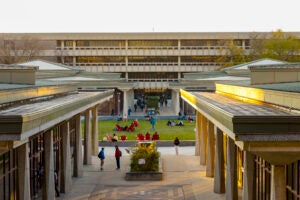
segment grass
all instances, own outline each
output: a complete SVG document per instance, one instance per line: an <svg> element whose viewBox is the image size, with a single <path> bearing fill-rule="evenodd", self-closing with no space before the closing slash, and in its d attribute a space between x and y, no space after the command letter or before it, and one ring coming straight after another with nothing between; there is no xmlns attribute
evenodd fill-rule
<svg viewBox="0 0 300 200"><path fill-rule="evenodd" d="M194 130L195 126L195 122L189 123L188 121L184 120L184 126L177 126L171 127L166 125L168 120L164 120L156 119L155 129L158 133L160 137L160 140L174 140L175 137L177 137L181 140L195 140L195 134ZM115 120L107 120L103 121L98 121L98 126L99 140L103 140L102 139L108 132L112 136L114 132L120 139L120 136L124 134L127 136L127 140L136 140L136 135L140 132L144 134L148 131L151 135L155 132L151 130L151 125L149 121L141 120L139 120L139 126L135 127L135 131L131 132L123 131L113 131L113 129L117 123L121 126L124 127L125 125L130 126L130 125L132 121L128 120L127 122L119 122ZM175 124L177 121L179 120L175 120Z"/></svg>

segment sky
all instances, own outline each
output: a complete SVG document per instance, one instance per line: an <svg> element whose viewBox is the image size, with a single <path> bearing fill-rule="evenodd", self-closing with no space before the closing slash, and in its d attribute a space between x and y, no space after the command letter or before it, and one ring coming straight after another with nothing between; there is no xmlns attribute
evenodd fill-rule
<svg viewBox="0 0 300 200"><path fill-rule="evenodd" d="M0 23L0 32L4 33L21 32L248 32L275 31L280 29L286 32L300 31L300 21L299 0L194 0L1 0Z"/></svg>

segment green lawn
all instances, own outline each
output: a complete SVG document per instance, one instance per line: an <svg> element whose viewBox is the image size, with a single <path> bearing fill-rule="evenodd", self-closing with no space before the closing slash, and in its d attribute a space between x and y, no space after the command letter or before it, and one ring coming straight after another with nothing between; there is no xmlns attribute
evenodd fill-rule
<svg viewBox="0 0 300 200"><path fill-rule="evenodd" d="M180 127L178 126L171 127L166 125L166 124L168 120L164 120L156 119L155 130L156 131L157 131L160 136L160 140L173 140L176 136L181 140L195 140L195 134L194 130L195 126L195 122L190 123L186 120L183 121L185 125ZM99 136L99 140L102 140L103 136L105 136L109 132L111 136L115 132L119 137L124 134L127 136L127 140L134 140L136 139L136 135L140 132L144 134L145 134L148 130L151 135L155 132L154 131L150 131L151 127L151 125L149 121L141 120L139 120L139 126L135 128L135 132L119 131L113 131L113 129L117 123L121 126L124 127L125 125L130 126L130 125L132 121L128 119L128 122L119 122L115 120L107 120L103 121L98 121ZM175 120L175 123L179 121Z"/></svg>

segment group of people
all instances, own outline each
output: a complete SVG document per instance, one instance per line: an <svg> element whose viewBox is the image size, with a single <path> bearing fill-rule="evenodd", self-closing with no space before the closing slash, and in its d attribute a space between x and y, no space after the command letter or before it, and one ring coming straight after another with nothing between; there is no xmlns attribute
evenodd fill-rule
<svg viewBox="0 0 300 200"><path fill-rule="evenodd" d="M115 151L116 169L119 170L120 168L120 159L122 156L122 152L119 148L118 145L115 145ZM100 159L100 171L103 171L105 156L104 148L103 146L98 154L98 158ZM173 144L174 142L175 152L177 156L179 153L179 148L180 142L178 137L175 137ZM159 137L157 133L158 132L155 132L152 138L152 141L155 135ZM57 179L57 175L56 173L55 182ZM149 137L150 133L147 132L146 135L148 134ZM56 194L57 192L59 196L59 192L56 190ZM54 188L56 189L57 189L58 188Z"/></svg>
<svg viewBox="0 0 300 200"><path fill-rule="evenodd" d="M122 151L119 149L118 145L115 145L115 153L116 165L116 169L119 170L120 168L120 159L122 155ZM100 159L100 171L103 171L103 169L105 157L104 147L103 146L98 154L98 158Z"/></svg>
<svg viewBox="0 0 300 200"><path fill-rule="evenodd" d="M182 120L179 120L176 124L174 120L170 121L172 120L168 120L167 124L165 125L173 127L174 126L184 126L184 124Z"/></svg>

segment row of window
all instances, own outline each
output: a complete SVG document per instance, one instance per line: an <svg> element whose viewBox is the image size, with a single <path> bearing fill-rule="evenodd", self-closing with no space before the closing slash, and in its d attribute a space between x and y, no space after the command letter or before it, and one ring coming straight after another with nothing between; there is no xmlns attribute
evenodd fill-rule
<svg viewBox="0 0 300 200"><path fill-rule="evenodd" d="M73 47L74 44L77 47L116 47L125 48L126 44L124 40L74 40L76 41L71 40L67 40L63 41L59 40L57 42L57 47ZM242 45L249 46L250 44L250 40L240 40L242 39L235 40L231 40L209 39L205 39L203 40L180 40L180 45L183 46L222 46L233 42L235 45L242 46ZM128 47L164 47L162 46L169 47L176 47L179 45L178 40L129 40L128 43Z"/></svg>
<svg viewBox="0 0 300 200"><path fill-rule="evenodd" d="M76 63L125 63L126 61L126 57L124 56L79 56L77 57L76 58ZM179 59L178 56L129 56L128 58L128 62L138 63L157 62L175 62L177 63ZM218 62L219 57L215 56L181 56L180 58L181 62ZM72 63L73 61L73 57L69 56L63 58L64 59L64 63ZM62 58L58 57L58 62L62 62Z"/></svg>

